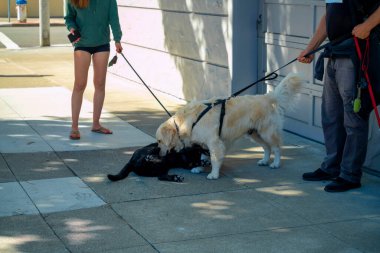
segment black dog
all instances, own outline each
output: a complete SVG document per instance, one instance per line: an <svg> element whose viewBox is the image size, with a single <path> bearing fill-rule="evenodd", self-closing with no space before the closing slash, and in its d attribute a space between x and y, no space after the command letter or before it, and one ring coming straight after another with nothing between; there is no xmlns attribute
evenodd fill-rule
<svg viewBox="0 0 380 253"><path fill-rule="evenodd" d="M163 157L159 157L159 150L158 143L154 143L136 150L129 161L118 174L114 175L108 174L107 176L109 180L114 181L122 180L128 176L131 171L140 176L153 177L158 177L159 180L166 181L182 182L183 178L176 175L168 175L169 169L176 168L191 169L195 167L206 166L209 161L201 159L202 154L208 154L200 145L194 145L191 147L185 148L178 152L172 151Z"/></svg>

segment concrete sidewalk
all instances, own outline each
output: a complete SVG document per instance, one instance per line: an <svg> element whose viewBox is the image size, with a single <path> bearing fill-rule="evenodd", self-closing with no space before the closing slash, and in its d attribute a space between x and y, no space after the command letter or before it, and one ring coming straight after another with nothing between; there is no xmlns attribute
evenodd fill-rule
<svg viewBox="0 0 380 253"><path fill-rule="evenodd" d="M302 173L318 168L324 152L324 146L284 132L283 165L281 169L273 170L255 165L262 155L262 149L244 140L239 141L229 153L221 170L221 179L211 181L206 179L207 173L195 174L179 169L172 172L185 177L184 183L161 182L154 178L144 178L133 175L117 183L110 183L105 176L109 173L117 173L129 159L135 149L155 141L153 137L158 125L168 117L142 85L108 74L107 91L103 121L104 125L114 130L114 134L108 136L91 133L92 85L89 81L81 116L81 141L68 141L70 126L70 97L73 80L73 68L72 51L71 47L52 47L15 50L0 50L0 252L74 252L144 252L187 253L235 252L380 252L380 179L364 173L362 188L344 193L333 194L324 192L323 187L328 182L304 182L301 177ZM157 93L163 104L173 113L182 103Z"/></svg>

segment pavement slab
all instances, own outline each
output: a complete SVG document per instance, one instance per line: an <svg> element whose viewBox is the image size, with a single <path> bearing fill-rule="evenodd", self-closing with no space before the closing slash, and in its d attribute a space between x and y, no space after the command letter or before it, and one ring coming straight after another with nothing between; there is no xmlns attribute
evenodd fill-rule
<svg viewBox="0 0 380 253"><path fill-rule="evenodd" d="M57 155L55 152L41 152L37 153L7 153L3 155L10 169L15 176L19 181L23 181L43 179L47 179L69 177L73 177L74 175L67 167L61 159ZM2 174L1 178L4 176Z"/></svg>
<svg viewBox="0 0 380 253"><path fill-rule="evenodd" d="M5 253L22 253L26 252L31 253L69 253L65 246L57 236L53 232L41 216L37 215L19 215L17 216L0 218L0 252Z"/></svg>
<svg viewBox="0 0 380 253"><path fill-rule="evenodd" d="M319 223L334 222L380 216L380 192L378 191L380 180L376 176L365 175L362 181L363 185L361 188L352 190L348 192L331 194L324 191L323 188L329 182L309 182L297 185L273 186L257 188L257 191L264 193L266 198L274 201L277 205L288 209L312 223L318 224Z"/></svg>
<svg viewBox="0 0 380 253"><path fill-rule="evenodd" d="M378 252L380 248L380 231L379 227L380 223L380 217L373 218L369 218L354 220L350 220L342 222L327 223L317 226L317 228L323 231L330 237L336 238L341 241L357 249L362 252Z"/></svg>
<svg viewBox="0 0 380 253"><path fill-rule="evenodd" d="M37 88L0 89L0 100L6 109L0 110L0 117L5 116L6 120L0 124L0 136L2 140L0 144L0 152L5 153L36 152L62 151L71 150L90 150L129 147L146 145L154 141L155 139L104 110L102 117L102 122L115 132L111 135L103 135L91 132L92 118L92 103L85 100L82 106L80 129L81 129L81 140L77 141L73 141L68 138L71 127L71 113L70 104L71 93L68 89L60 87L40 87ZM21 99L24 103L18 103Z"/></svg>
<svg viewBox="0 0 380 253"><path fill-rule="evenodd" d="M116 203L140 200L145 200L180 196L195 195L209 193L222 192L228 190L236 190L245 188L245 187L234 182L232 178L222 176L220 179L213 181L206 179L207 173L196 174L180 169L176 170L171 170L170 174L176 174L184 177L184 182L180 183L161 181L154 177L140 177L132 174L126 179L116 182L111 182L106 179L104 183L92 183L85 180L84 181L93 188L96 193L104 198L107 203Z"/></svg>
<svg viewBox="0 0 380 253"><path fill-rule="evenodd" d="M115 249L104 251L102 252L111 253L157 253L158 251L152 246L138 246L134 247L129 247L125 248L125 247L121 249Z"/></svg>
<svg viewBox="0 0 380 253"><path fill-rule="evenodd" d="M154 244L160 252L171 253L196 253L200 252L205 253L228 253L232 252L237 253L268 252L295 253L293 252L310 253L334 253L338 252L357 253L361 252L351 245L336 239L323 232L307 226L308 227L296 227L276 229L256 232L240 233L222 236L213 236L200 239L176 241L165 243Z"/></svg>
<svg viewBox="0 0 380 253"><path fill-rule="evenodd" d="M55 212L73 210L99 206L106 204L85 184L78 177L68 177L66 178L60 178L14 182L0 183L0 217L7 216L37 214L39 213L44 214Z"/></svg>
<svg viewBox="0 0 380 253"><path fill-rule="evenodd" d="M0 155L0 183L10 182L15 181L15 177L11 170L10 171L9 167L6 162L3 156Z"/></svg>
<svg viewBox="0 0 380 253"><path fill-rule="evenodd" d="M128 249L132 247L132 252L136 252L137 249L145 248L149 248L150 245L129 225L129 221L122 218L108 206L101 206L103 207L85 209L68 212L63 212L50 214L45 217L46 222L50 225L54 232L63 241L66 246L72 253L81 252L113 252L121 249L125 250L122 252L129 252Z"/></svg>
<svg viewBox="0 0 380 253"><path fill-rule="evenodd" d="M41 213L44 214L55 212L73 210L92 207L100 206L105 204L94 192L77 177L71 177L69 178L47 179L20 182L22 186L28 194L33 202Z"/></svg>
<svg viewBox="0 0 380 253"><path fill-rule="evenodd" d="M275 185L279 185L300 184L305 182L302 179L302 174L306 172L315 170L315 166L321 161L321 158L313 156L303 162L302 166L300 166L299 161L300 157L288 155L285 150L281 162L281 167L277 169L272 169L268 166L260 166L256 164L262 158L263 154L260 148L257 147L247 148L242 148L241 150L230 153L227 155L221 171L230 177L234 178L234 180L249 187L261 187Z"/></svg>
<svg viewBox="0 0 380 253"><path fill-rule="evenodd" d="M9 182L7 183L0 183L0 204L1 202L0 211L0 217L7 216L22 215L35 214L39 214L38 210L27 194L18 182Z"/></svg>
<svg viewBox="0 0 380 253"><path fill-rule="evenodd" d="M304 226L310 223L285 209L277 206L263 196L260 192L253 190L238 190L226 192L157 199L137 201L115 204L111 204L112 208L126 220L146 238L153 243L160 243L173 241L192 240L207 237L227 235L282 228Z"/></svg>
<svg viewBox="0 0 380 253"><path fill-rule="evenodd" d="M0 153L14 153L37 152L47 152L52 151L51 147L41 138L39 134L34 131L25 121L19 119L15 120L0 121L0 140L1 138L0 147Z"/></svg>

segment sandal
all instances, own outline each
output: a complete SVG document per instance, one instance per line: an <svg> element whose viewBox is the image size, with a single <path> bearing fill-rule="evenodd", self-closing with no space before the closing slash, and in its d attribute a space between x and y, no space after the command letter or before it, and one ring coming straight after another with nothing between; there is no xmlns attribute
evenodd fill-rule
<svg viewBox="0 0 380 253"><path fill-rule="evenodd" d="M110 130L106 128L102 127L98 128L100 129L92 129L91 131L95 133L106 134L112 134L114 133Z"/></svg>
<svg viewBox="0 0 380 253"><path fill-rule="evenodd" d="M80 138L80 134L79 130L72 130L70 133L69 139L70 138L72 140L79 140Z"/></svg>

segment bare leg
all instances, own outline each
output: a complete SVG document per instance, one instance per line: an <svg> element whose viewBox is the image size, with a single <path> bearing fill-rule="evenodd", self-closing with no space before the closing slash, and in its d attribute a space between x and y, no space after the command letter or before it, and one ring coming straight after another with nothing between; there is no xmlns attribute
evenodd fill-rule
<svg viewBox="0 0 380 253"><path fill-rule="evenodd" d="M105 97L105 85L106 81L107 67L109 56L109 52L98 52L93 55L94 80L93 78L95 90L93 100L93 124L92 129L101 129L100 119Z"/></svg>
<svg viewBox="0 0 380 253"><path fill-rule="evenodd" d="M75 80L71 99L72 121L72 131L78 131L79 117L83 99L83 94L87 84L88 72L89 66L91 62L91 55L87 52L79 50L74 51L74 60Z"/></svg>

